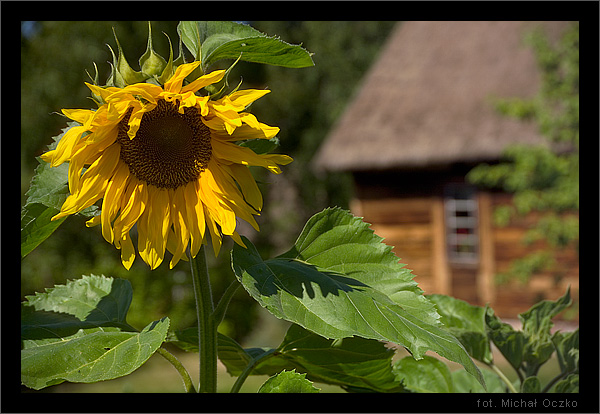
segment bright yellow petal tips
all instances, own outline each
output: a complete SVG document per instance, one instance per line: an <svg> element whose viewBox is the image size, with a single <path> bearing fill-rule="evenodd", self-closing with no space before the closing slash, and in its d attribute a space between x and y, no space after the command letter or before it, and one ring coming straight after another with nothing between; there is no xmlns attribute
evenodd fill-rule
<svg viewBox="0 0 600 414"><path fill-rule="evenodd" d="M102 238L119 249L123 266L130 270L137 253L151 269L155 269L166 259L172 269L181 260L187 260L186 251L194 258L210 238L215 255L219 253L225 235L229 236L238 244L244 246L238 231L239 220L245 220L258 231L259 227L254 217L259 214L263 206L263 197L249 167L259 166L278 174L281 166L293 161L286 155L254 153L250 148L237 146L234 142L255 139L271 139L278 134L279 128L264 124L246 110L251 103L271 92L267 90L240 90L217 99L200 89L222 81L227 71L221 70L203 74L184 86L186 78L200 66L200 61L179 65L163 87L150 83L134 83L121 87L102 87L86 83L99 106L96 110L82 109L62 109L63 114L79 124L67 129L54 149L42 154L42 159L54 167L68 161L68 184L70 193L53 221L77 213L96 203L102 212L86 222L86 227L101 225ZM172 256L164 256L167 249Z"/></svg>
<svg viewBox="0 0 600 414"><path fill-rule="evenodd" d="M197 79L181 89L181 93L192 92L196 92L200 89L204 87L218 82L222 80L226 72L225 70L218 70L202 76Z"/></svg>
<svg viewBox="0 0 600 414"><path fill-rule="evenodd" d="M191 63L179 65L176 70L174 75L165 83L164 87L164 91L168 92L177 93L181 91L183 80L199 66L202 63L198 61Z"/></svg>

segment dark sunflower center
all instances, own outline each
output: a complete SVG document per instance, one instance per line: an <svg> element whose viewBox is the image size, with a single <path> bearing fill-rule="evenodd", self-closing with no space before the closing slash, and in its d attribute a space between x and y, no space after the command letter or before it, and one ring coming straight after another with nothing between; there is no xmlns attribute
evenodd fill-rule
<svg viewBox="0 0 600 414"><path fill-rule="evenodd" d="M176 188L196 179L207 166L212 154L209 128L204 125L196 108L185 108L184 113L180 114L174 104L158 99L156 108L144 114L135 137L131 140L127 134L129 127L128 123L131 113L130 109L119 124L119 130L117 139L121 146L120 157L129 167L131 173L140 180L160 188Z"/></svg>

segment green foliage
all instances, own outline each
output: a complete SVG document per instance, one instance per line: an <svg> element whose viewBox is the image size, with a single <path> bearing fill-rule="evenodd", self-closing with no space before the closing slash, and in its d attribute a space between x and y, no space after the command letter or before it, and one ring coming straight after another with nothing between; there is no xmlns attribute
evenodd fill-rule
<svg viewBox="0 0 600 414"><path fill-rule="evenodd" d="M527 39L535 53L542 77L541 88L534 99L510 99L498 100L496 107L504 115L536 123L541 134L549 140L548 145L531 146L515 145L508 147L504 153L505 161L495 165L482 164L476 167L467 175L468 180L482 186L499 188L514 194L513 202L514 208L505 208L496 212L496 224L507 225L516 214L522 215L535 211L543 213L538 222L525 236L524 242L529 243L539 240L547 240L548 248L543 250L545 255L538 251L514 264L507 275L502 276L503 281L515 277L523 281L553 263L547 259L563 249L579 249L579 220L577 215L579 208L579 23L574 23L565 31L559 45L552 45L542 32L532 32Z"/></svg>
<svg viewBox="0 0 600 414"><path fill-rule="evenodd" d="M311 58L311 54L301 47L288 44L275 37L269 37L250 26L238 23L225 21L216 22L212 21L201 22L183 21L178 24L177 30L183 42L197 60L201 60L204 72L215 62L222 59L239 59L249 62L276 65L291 68L300 68L314 65Z"/></svg>
<svg viewBox="0 0 600 414"><path fill-rule="evenodd" d="M394 370L396 377L404 383L406 388L414 392L429 392L448 393L453 391L453 385L451 372L445 363L433 357L425 356L420 360L416 360L411 357L406 357L401 359L394 364Z"/></svg>
<svg viewBox="0 0 600 414"><path fill-rule="evenodd" d="M249 375L273 375L285 369L307 374L309 380L326 384L341 386L354 391L365 390L372 392L401 392L402 388L393 373L391 363L394 351L378 341L357 337L346 338L339 340L330 340L304 329L292 323L280 345L276 349L264 348L242 348L236 341L223 335L218 336L219 358L232 376ZM197 328L189 328L172 334L168 341L189 352L198 352L198 339Z"/></svg>
<svg viewBox="0 0 600 414"><path fill-rule="evenodd" d="M258 392L261 393L318 393L319 389L315 388L310 381L305 378L305 374L300 374L294 371L282 371L282 372L267 380L261 387Z"/></svg>
<svg viewBox="0 0 600 414"><path fill-rule="evenodd" d="M250 295L275 316L300 325L326 338L339 339L354 335L366 338L394 342L407 348L417 360L422 358L425 351L432 350L443 356L464 366L466 370L483 381L481 374L457 339L438 327L438 317L433 306L422 295L409 270L405 269L387 246L359 219L340 209L326 209L309 220L292 249L276 258L264 261L250 242L245 238L246 249L234 245L232 262L237 278Z"/></svg>
<svg viewBox="0 0 600 414"><path fill-rule="evenodd" d="M351 392L504 392L506 387L514 392L579 392L579 331L550 334L553 318L571 304L569 291L556 301L542 301L520 315L523 329L518 331L498 319L491 309L473 306L457 299L441 295L422 297L411 276L397 261L388 260L389 249L362 221L339 209L327 209L309 221L294 247L278 258L262 261L247 239L248 250L233 250L232 262L242 286L274 315L294 321L278 348L244 348L226 335L218 334L218 355L230 374L239 377L233 389L238 390L249 374L275 376L267 382L272 392L312 390L311 381L340 386ZM164 318L150 323L139 333L126 320L133 295L130 283L125 280L91 275L28 297L22 305L22 383L37 390L63 381L94 382L127 375L140 366L167 341L189 352L198 352L198 328L174 329L167 335L170 319ZM492 342L519 375L520 384L516 389L496 364L491 353ZM537 375L540 367L547 362L555 350L561 373L544 385ZM464 365L466 371L451 371L442 360L423 354L427 348ZM392 365L393 351L381 340L399 343L412 352ZM187 388L193 389L185 368L161 348L160 353L182 373ZM491 369L481 373L468 356L483 362ZM437 321L435 326L414 315ZM375 307L369 307L363 297L368 297ZM355 309L345 305L349 300ZM390 328L384 328L384 318ZM410 335L404 329L410 325ZM367 320L371 330L365 328Z"/></svg>
<svg viewBox="0 0 600 414"><path fill-rule="evenodd" d="M454 333L468 351L470 356L482 362L494 371L484 375L487 385L491 385L486 376L497 375L493 383L501 380L513 392L517 392L513 385L499 369L490 351L492 342L519 376L520 392L549 392L556 381L571 377L568 384L561 381L561 389L572 390L576 388L574 384L578 384L579 362L579 330L568 333L557 332L551 336L552 319L571 304L570 291L568 288L566 293L555 301L544 300L534 305L527 311L519 315L522 325L522 330L516 330L510 325L501 321L490 307L483 308L470 305L458 299L442 295L431 295L427 297L437 305L445 329ZM561 372L542 388L538 373L541 366L547 362L556 350ZM411 379L414 388L419 387L417 379ZM410 383L403 384L410 388ZM492 385L491 391L496 386Z"/></svg>
<svg viewBox="0 0 600 414"><path fill-rule="evenodd" d="M307 166L335 119L339 116L395 22L269 22L250 22L258 31L275 35L292 44L302 44L313 53L317 66L297 70L240 61L231 72L230 79L243 80L245 85L259 89L268 86L273 97L252 104L252 112L269 124L281 127L281 152L291 155L302 168L287 171L273 180L264 175L256 175L266 202L259 221L261 232L254 235L254 243L263 254L269 254L292 241L308 217L329 205L347 206L351 191L351 180L345 175L318 177ZM137 56L145 56L148 51L148 22L108 21L35 21L36 31L21 35L21 204L25 205L32 176L39 163L34 159L45 150L50 136L59 134L67 119L57 113L62 108L90 108L89 90L82 82L94 77L103 81L111 76L111 66L104 62L113 61L108 44L118 54L113 27L132 70L143 71L144 59L137 65ZM124 270L113 246L101 242L100 228L82 229L85 219L79 216L56 222L47 221L56 213L39 205L30 204L22 221L24 233L21 269L21 298L41 288L63 283L70 279L93 271L129 279L136 293L129 316L130 324L141 330L148 318L156 319L167 313L178 330L194 323L194 299L188 287L191 283L188 263L181 262L171 271L160 266L148 277L147 268L137 259L130 271ZM258 305L247 295L238 294L232 300L220 330L240 341L249 334L256 321ZM152 50L169 62L172 50L174 64L193 60L185 45L179 41L178 22L152 21ZM218 258L209 257L213 292L220 296L232 280L228 255L222 253ZM231 240L226 240L222 251L232 246ZM230 63L223 60L214 62L213 66ZM52 237L34 246L51 233ZM273 146L259 150L267 153ZM300 197L304 202L294 203Z"/></svg>
<svg viewBox="0 0 600 414"><path fill-rule="evenodd" d="M147 273L141 277L134 294L135 270L126 274L130 280L89 275L26 297L21 304L21 383L36 391L65 381L87 383L108 380L131 374L157 352L176 368L188 393L195 387L185 367L161 345L166 341L192 353L201 350L200 390L208 390L205 380L212 375L216 386L216 354L208 355L215 365L213 373L207 368L207 344L211 344L230 374L238 377L231 391L236 393L249 375L271 375L258 391L262 393L319 392L313 382L340 386L350 392L489 392L518 391L495 364L490 346L493 342L519 375L521 392L579 392L579 331L550 335L551 319L571 304L570 291L556 301L542 301L520 316L524 330L517 331L500 321L490 309L476 307L450 297L435 295L427 298L413 280L413 276L365 222L340 208L323 210L309 220L289 250L271 259L263 260L256 247L244 237L245 248L235 245L231 255L231 266L236 278L213 308L210 289L201 291L203 329L171 326L170 319L161 315L157 320L145 314L132 318L128 311L136 299L164 295L161 283L148 283ZM248 26L225 22L181 23L178 30L183 42L195 56L203 56L205 65L241 54L249 61L296 67L308 65L309 54L303 49L260 34ZM240 282L249 296L275 316L293 323L277 348L244 348L234 339L216 331ZM38 167L22 211L22 257L36 255L34 249L62 223L48 221L68 195L66 169ZM151 36L137 72L128 65L120 42L112 76L114 82L127 82L139 75L151 82L164 77L183 56L173 60L171 44L168 62L155 53ZM556 350L561 373L543 387L537 373ZM279 143L277 139L266 142L251 141L245 145L265 153ZM466 368L452 372L443 361L425 354L428 349ZM395 352L388 341L403 346L412 354L392 364ZM80 236L77 243L98 250L99 234L87 233L98 239L91 242ZM71 272L68 259L60 263L64 278ZM491 369L481 372L471 358L481 361ZM192 273L198 283L198 262L192 262ZM210 281L205 272L202 286L210 288ZM160 306L153 306L153 313L164 313ZM192 325L183 318L177 318L183 326ZM258 56L265 51L273 51L273 56ZM29 276L35 281L38 273L32 271ZM86 214L97 214L94 206ZM249 313L245 307L237 316ZM184 273L175 268L174 276ZM146 326L139 331L132 325ZM151 274L160 279L160 271Z"/></svg>
<svg viewBox="0 0 600 414"><path fill-rule="evenodd" d="M21 321L21 380L23 384L34 389L39 389L65 381L89 383L117 378L129 374L143 364L160 347L166 336L169 325L169 317L151 323L138 333L126 323L126 316L132 297L132 289L128 281L91 275L48 290L30 297L22 304Z"/></svg>
<svg viewBox="0 0 600 414"><path fill-rule="evenodd" d="M64 164L54 167L38 158L39 164L26 194L27 200L21 211L21 257L23 258L53 233L65 220L64 218L56 221L51 221L52 217L57 214L69 194L68 183L68 164ZM53 143L47 148L54 149L62 137L69 129L79 124L70 121L67 127L57 136L53 138ZM91 217L97 214L98 209L95 205L83 210L80 214L87 217Z"/></svg>
<svg viewBox="0 0 600 414"><path fill-rule="evenodd" d="M441 315L440 321L446 328L450 332L460 340L467 350L470 355L477 360L486 363L490 363L493 359L486 332L485 319L485 311L483 308L471 305L466 302L444 295L428 295L427 298L435 304Z"/></svg>

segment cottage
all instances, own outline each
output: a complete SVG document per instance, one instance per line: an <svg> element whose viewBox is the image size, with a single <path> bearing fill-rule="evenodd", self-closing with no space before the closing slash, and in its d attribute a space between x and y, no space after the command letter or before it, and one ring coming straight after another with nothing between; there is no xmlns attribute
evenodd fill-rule
<svg viewBox="0 0 600 414"><path fill-rule="evenodd" d="M506 146L513 143L545 143L534 125L500 116L493 108L492 99L496 97L532 97L539 86L539 72L532 50L522 41L526 32L541 24L551 38L558 39L567 22L513 22L406 22L398 25L352 101L320 149L315 160L315 168L330 171L349 171L353 174L356 192L350 209L372 225L373 230L395 248L395 253L416 275L416 280L426 293L448 294L478 305L490 304L500 316L514 317L540 299L560 297L570 283L575 298L578 291L579 262L577 254L568 254L560 260L560 269L534 276L525 287L516 283L496 284L496 274L508 270L511 262L540 245L526 246L520 242L534 216L525 217L504 228L495 225L492 217L495 207L511 202L511 194L475 188L465 180L466 173L478 163L498 161Z"/></svg>

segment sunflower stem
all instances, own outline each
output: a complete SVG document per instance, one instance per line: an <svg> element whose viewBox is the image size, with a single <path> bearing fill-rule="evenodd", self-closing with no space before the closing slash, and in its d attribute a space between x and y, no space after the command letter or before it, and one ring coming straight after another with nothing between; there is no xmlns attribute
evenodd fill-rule
<svg viewBox="0 0 600 414"><path fill-rule="evenodd" d="M217 327L214 320L213 311L214 307L206 258L205 248L203 244L195 258L192 258L190 253L190 260L193 284L195 296L198 321L199 343L199 364L200 362L199 389L199 393L215 393L217 382Z"/></svg>

